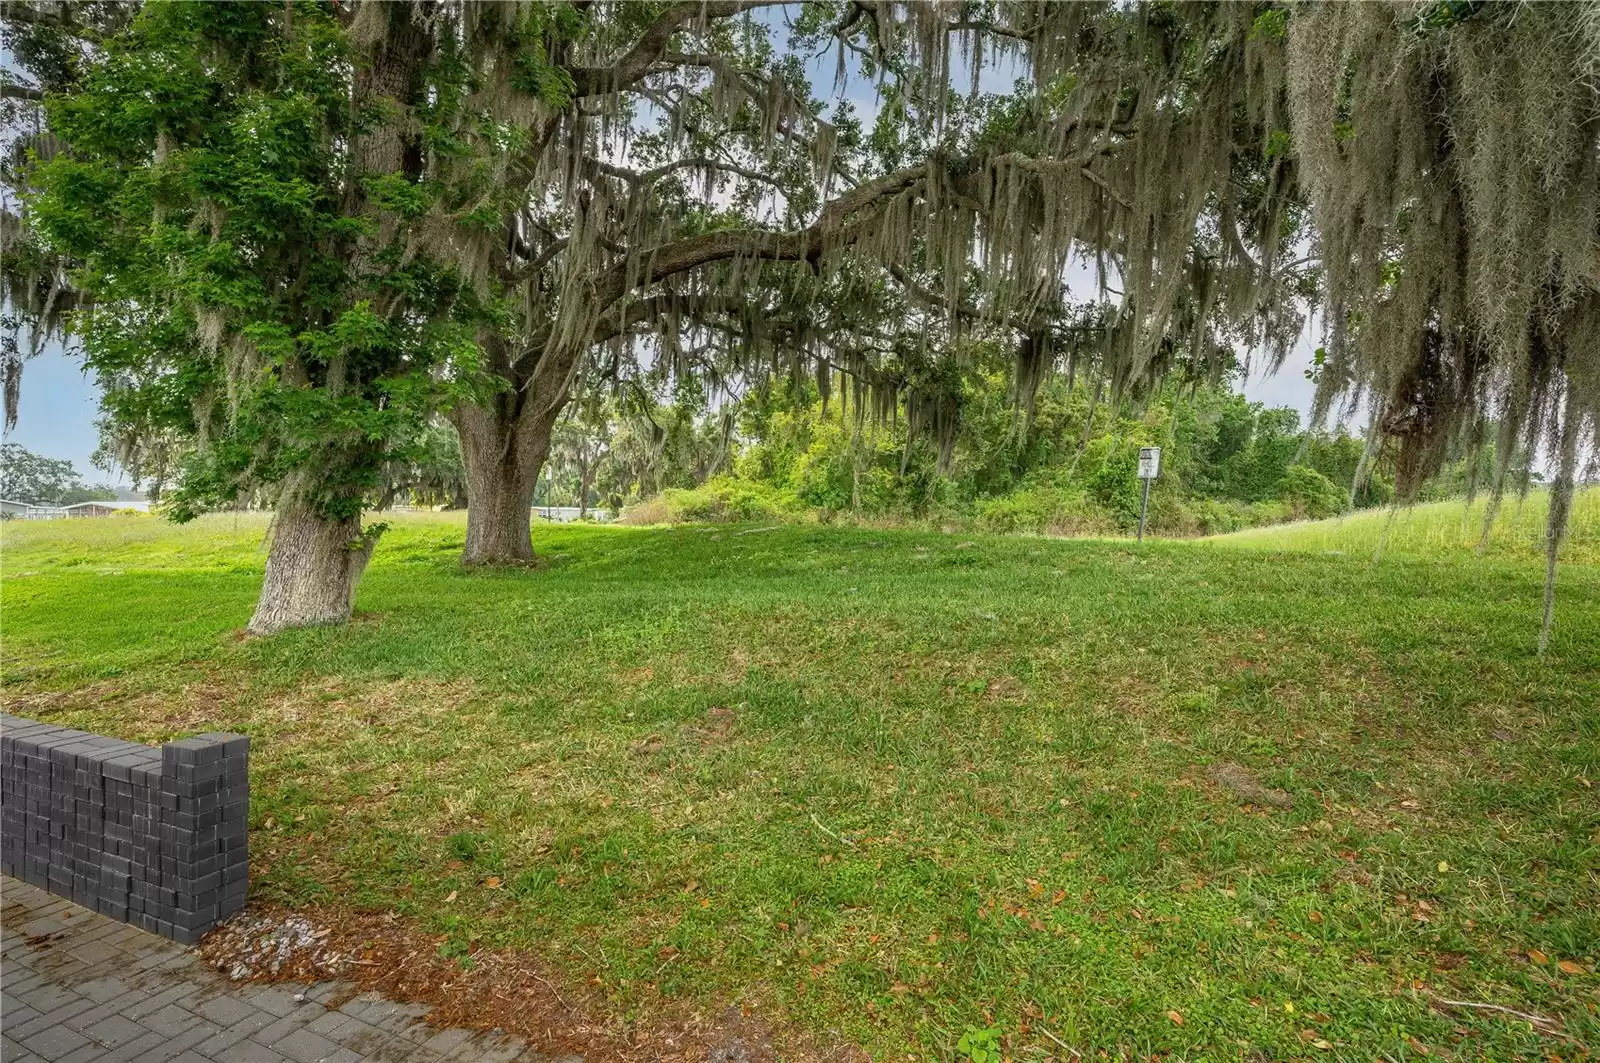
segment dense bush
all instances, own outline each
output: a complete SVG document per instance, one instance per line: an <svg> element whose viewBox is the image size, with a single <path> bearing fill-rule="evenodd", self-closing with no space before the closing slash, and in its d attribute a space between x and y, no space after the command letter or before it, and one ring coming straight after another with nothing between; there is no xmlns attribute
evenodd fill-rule
<svg viewBox="0 0 1600 1063"><path fill-rule="evenodd" d="M804 509L793 496L763 484L722 476L693 489L668 488L654 498L629 506L624 511L620 521L629 524L709 523L792 520L803 514Z"/></svg>
<svg viewBox="0 0 1600 1063"><path fill-rule="evenodd" d="M1020 489L1002 497L981 502L978 508L978 523L983 529L996 532L1025 532L1058 535L1104 535L1116 533L1119 526L1113 513L1090 497L1081 489L1039 487Z"/></svg>
<svg viewBox="0 0 1600 1063"><path fill-rule="evenodd" d="M1291 509L1296 519L1321 519L1337 515L1345 509L1349 494L1335 484L1321 472L1303 465L1290 465L1278 483L1278 495Z"/></svg>
<svg viewBox="0 0 1600 1063"><path fill-rule="evenodd" d="M980 358L963 380L960 427L949 469L939 471L935 445L927 438L906 439L904 416L885 424L861 418L837 401L824 408L811 382L782 385L751 393L738 407L738 427L726 473L696 488L680 488L687 470L704 462L706 433L683 428L663 443L661 466L682 470L647 501L632 504L625 519L639 523L815 518L918 523L1012 533L1063 535L1131 534L1138 522L1142 488L1136 474L1139 447L1155 445L1163 448L1161 477L1152 484L1148 522L1150 533L1167 536L1211 535L1291 520L1328 518L1349 509L1351 484L1362 459L1363 442L1345 432L1305 431L1293 409L1266 409L1223 387L1193 386L1150 396L1137 411L1113 409L1087 388L1054 378L1040 386L1030 420L1012 402L1004 374L985 369ZM1380 452L1370 481L1356 494L1357 507L1386 504L1393 496L1392 467ZM1445 479L1464 484L1473 470L1462 461L1446 470ZM678 452L678 437L701 449Z"/></svg>

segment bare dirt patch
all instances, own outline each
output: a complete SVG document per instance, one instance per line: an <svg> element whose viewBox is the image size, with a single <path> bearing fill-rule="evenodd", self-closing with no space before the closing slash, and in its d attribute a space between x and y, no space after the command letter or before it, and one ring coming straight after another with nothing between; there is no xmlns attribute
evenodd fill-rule
<svg viewBox="0 0 1600 1063"><path fill-rule="evenodd" d="M426 1021L436 1026L500 1030L522 1036L545 1055L575 1054L592 1063L768 1063L780 1058L802 1062L865 1063L866 1054L854 1045L821 1045L811 1036L777 1027L752 1010L730 1007L694 1010L667 1001L649 1011L655 1018L627 1023L612 1016L595 990L577 985L523 950L474 949L465 963L441 955L443 939L423 933L394 914L358 913L328 907L293 912L276 906L254 905L207 936L198 948L203 959L234 981L291 982L340 981L350 986L346 1000L360 992L375 992L392 1000L429 1006Z"/></svg>
<svg viewBox="0 0 1600 1063"><path fill-rule="evenodd" d="M985 700L992 703L997 702L1019 704L1027 700L1027 690L1015 676L1005 675L990 679L984 693Z"/></svg>
<svg viewBox="0 0 1600 1063"><path fill-rule="evenodd" d="M1235 762L1224 762L1212 766L1209 773L1211 778L1249 804L1286 810L1293 807L1293 797L1284 791L1266 787L1251 772Z"/></svg>
<svg viewBox="0 0 1600 1063"><path fill-rule="evenodd" d="M714 706L706 711L703 722L688 728L687 733L704 745L709 746L721 744L730 740L734 733L737 722L737 714L734 709L724 706Z"/></svg>

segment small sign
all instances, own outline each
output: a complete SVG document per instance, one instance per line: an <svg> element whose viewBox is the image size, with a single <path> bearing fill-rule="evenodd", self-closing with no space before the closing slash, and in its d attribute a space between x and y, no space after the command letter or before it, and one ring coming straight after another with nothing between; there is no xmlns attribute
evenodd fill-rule
<svg viewBox="0 0 1600 1063"><path fill-rule="evenodd" d="M1160 465L1161 447L1142 447L1139 452L1138 477L1144 480L1150 480L1158 477Z"/></svg>

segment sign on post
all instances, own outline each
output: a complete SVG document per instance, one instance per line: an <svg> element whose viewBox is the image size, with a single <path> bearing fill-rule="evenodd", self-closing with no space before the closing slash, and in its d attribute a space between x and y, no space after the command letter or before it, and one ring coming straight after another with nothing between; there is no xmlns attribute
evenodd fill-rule
<svg viewBox="0 0 1600 1063"><path fill-rule="evenodd" d="M1139 453L1138 477L1146 481L1157 478L1159 471L1161 452L1161 447L1141 447Z"/></svg>
<svg viewBox="0 0 1600 1063"><path fill-rule="evenodd" d="M1158 477L1160 465L1161 447L1140 447L1137 476L1142 480L1142 492L1138 531L1138 540L1142 541L1146 525L1148 502L1151 481Z"/></svg>

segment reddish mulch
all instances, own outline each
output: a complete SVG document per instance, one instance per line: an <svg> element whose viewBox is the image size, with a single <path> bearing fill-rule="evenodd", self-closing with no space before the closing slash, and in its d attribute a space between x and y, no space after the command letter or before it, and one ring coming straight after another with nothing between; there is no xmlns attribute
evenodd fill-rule
<svg viewBox="0 0 1600 1063"><path fill-rule="evenodd" d="M439 954L440 937L426 934L392 914L363 913L322 907L295 912L277 906L253 905L206 936L198 948L203 959L236 981L305 983L337 980L353 986L346 996L328 1001L334 1007L360 992L374 992L394 1001L430 1006L425 1021L442 1028L496 1029L521 1036L544 1055L579 1054L588 1063L767 1063L781 1054L787 1060L862 1063L868 1058L858 1047L846 1044L823 1047L808 1035L777 1029L760 1017L729 1006L713 1016L667 1002L652 1022L626 1024L613 1016L597 993L557 976L526 951L481 949L473 952L468 968Z"/></svg>

